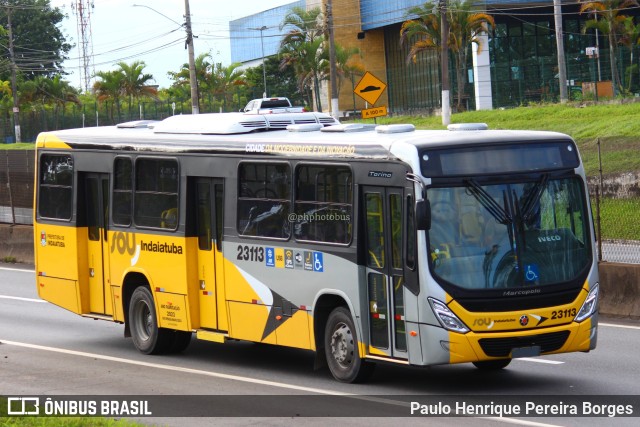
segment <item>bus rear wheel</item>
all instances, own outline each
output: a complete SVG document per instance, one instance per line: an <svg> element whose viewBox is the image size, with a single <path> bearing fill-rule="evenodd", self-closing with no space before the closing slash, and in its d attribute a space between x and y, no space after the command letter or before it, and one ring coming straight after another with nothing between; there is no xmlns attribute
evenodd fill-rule
<svg viewBox="0 0 640 427"><path fill-rule="evenodd" d="M145 354L161 354L167 352L170 348L174 340L171 331L159 328L157 318L154 301L151 293L148 288L142 286L135 289L131 297L129 308L129 316L130 330L135 347L141 352Z"/></svg>
<svg viewBox="0 0 640 427"><path fill-rule="evenodd" d="M343 307L338 307L331 312L327 321L325 332L325 354L329 368L334 378L342 382L351 383L362 382L369 378L373 372L375 365L360 358L355 330L355 326L348 310Z"/></svg>
<svg viewBox="0 0 640 427"><path fill-rule="evenodd" d="M511 359L500 359L498 360L492 360L473 362L474 366L479 369L487 371L492 370L499 370L504 368L510 364Z"/></svg>

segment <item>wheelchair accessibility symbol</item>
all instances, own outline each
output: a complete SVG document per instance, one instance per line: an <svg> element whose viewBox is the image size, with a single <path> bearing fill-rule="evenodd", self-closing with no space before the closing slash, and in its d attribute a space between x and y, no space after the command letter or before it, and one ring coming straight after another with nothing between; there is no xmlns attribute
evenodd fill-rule
<svg viewBox="0 0 640 427"><path fill-rule="evenodd" d="M539 280L539 269L537 265L535 264L526 264L525 267L525 280L528 282L534 282L538 280Z"/></svg>
<svg viewBox="0 0 640 427"><path fill-rule="evenodd" d="M314 252L313 255L313 271L316 272L323 272L324 268L323 259L323 254L318 252Z"/></svg>

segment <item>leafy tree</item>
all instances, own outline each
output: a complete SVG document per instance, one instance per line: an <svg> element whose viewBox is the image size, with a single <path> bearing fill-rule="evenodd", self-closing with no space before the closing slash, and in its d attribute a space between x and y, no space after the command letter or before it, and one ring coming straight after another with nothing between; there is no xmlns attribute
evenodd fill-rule
<svg viewBox="0 0 640 427"><path fill-rule="evenodd" d="M317 110L322 112L322 106L320 98L320 82L326 78L328 70L328 63L324 40L324 16L319 8L308 10L295 6L285 17L280 26L281 30L288 29L280 44L281 70L292 66L298 79L299 92L305 92L309 86L314 88Z"/></svg>
<svg viewBox="0 0 640 427"><path fill-rule="evenodd" d="M619 42L619 35L622 30L623 24L627 16L621 12L625 9L634 6L639 6L638 0L601 0L597 1L583 1L580 7L580 13L587 13L595 15L595 18L587 21L583 30L596 29L603 33L608 35L611 72L613 88L615 92L622 89L617 67L616 56L616 47Z"/></svg>
<svg viewBox="0 0 640 427"><path fill-rule="evenodd" d="M270 96L281 96L288 97L294 105L301 105L305 103L303 94L299 89L297 83L296 76L292 67L287 67L282 70L280 68L280 59L276 56L272 56L265 59L265 65L267 85ZM247 89L252 90L259 95L249 94L249 98L253 98L260 97L263 91L263 69L261 64L259 66L248 68L245 72L247 85Z"/></svg>
<svg viewBox="0 0 640 427"><path fill-rule="evenodd" d="M78 90L71 86L70 82L63 80L61 75L57 75L52 78L48 78L43 76L36 76L34 79L23 82L20 86L21 100L21 104L38 103L43 108L52 105L53 109L55 124L55 129L59 128L59 119L60 111L65 109L66 103L80 104Z"/></svg>
<svg viewBox="0 0 640 427"><path fill-rule="evenodd" d="M469 49L472 43L478 45L479 51L483 48L480 35L489 31L489 25L495 26L495 21L489 14L478 11L478 0L449 0L447 8L447 19L449 24L448 47L455 60L457 88L457 107L459 112L462 108L462 99L465 93L464 87L466 82L466 72ZM416 57L420 52L439 50L442 44L440 27L441 11L437 0L431 0L423 5L410 9L407 15L418 15L417 19L404 22L401 28L401 45L407 42L412 43L407 60L416 61Z"/></svg>
<svg viewBox="0 0 640 427"><path fill-rule="evenodd" d="M11 13L11 18L14 48L16 63L20 72L29 80L39 75L51 77L57 74L64 74L62 63L65 59L72 46L68 42L58 27L65 17L64 13L57 7L52 8L49 0L2 0L0 11L0 25L6 29L8 25L8 12ZM7 80L10 74L10 69L3 65L0 69L0 79ZM2 45L8 46L7 33L0 35Z"/></svg>

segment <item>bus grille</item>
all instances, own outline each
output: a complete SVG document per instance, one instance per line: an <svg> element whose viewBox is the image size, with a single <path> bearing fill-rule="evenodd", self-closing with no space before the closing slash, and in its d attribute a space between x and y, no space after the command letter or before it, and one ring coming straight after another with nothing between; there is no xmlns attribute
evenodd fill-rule
<svg viewBox="0 0 640 427"><path fill-rule="evenodd" d="M486 355L493 357L508 357L514 348L540 346L542 353L552 352L562 347L565 343L570 333L569 331L561 331L550 333L531 336L504 338L484 338L479 340L479 344Z"/></svg>

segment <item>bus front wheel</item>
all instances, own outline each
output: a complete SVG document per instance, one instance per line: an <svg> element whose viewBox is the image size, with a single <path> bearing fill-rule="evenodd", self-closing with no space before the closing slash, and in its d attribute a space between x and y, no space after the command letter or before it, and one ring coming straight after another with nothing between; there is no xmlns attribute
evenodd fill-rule
<svg viewBox="0 0 640 427"><path fill-rule="evenodd" d="M141 352L145 354L160 354L168 351L173 342L173 338L170 334L171 331L159 328L157 318L154 301L151 293L148 288L142 286L135 289L131 297L129 308L129 318L131 334L135 347Z"/></svg>
<svg viewBox="0 0 640 427"><path fill-rule="evenodd" d="M488 370L499 370L504 368L510 364L511 359L500 359L498 360L492 360L473 362L474 366L479 369L487 371Z"/></svg>
<svg viewBox="0 0 640 427"><path fill-rule="evenodd" d="M355 330L355 326L348 310L343 307L338 307L333 310L329 316L325 331L325 354L329 368L334 378L341 382L352 383L365 381L372 373L375 365L360 358Z"/></svg>

